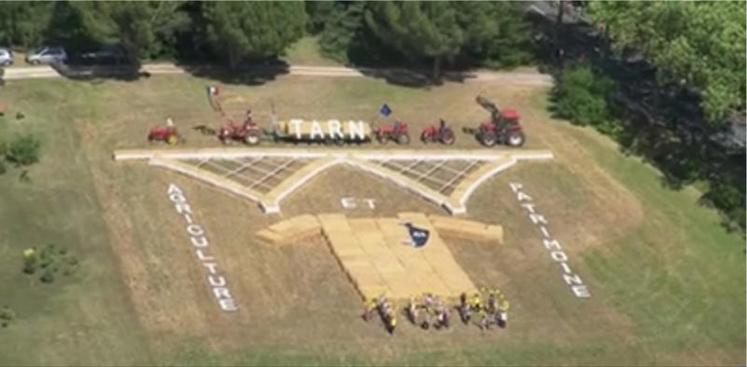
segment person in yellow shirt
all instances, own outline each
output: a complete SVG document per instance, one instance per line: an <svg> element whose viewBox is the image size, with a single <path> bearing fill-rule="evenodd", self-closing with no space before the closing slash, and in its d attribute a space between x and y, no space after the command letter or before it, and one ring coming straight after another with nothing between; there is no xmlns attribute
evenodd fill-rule
<svg viewBox="0 0 747 367"><path fill-rule="evenodd" d="M470 299L469 302L470 307L475 311L478 311L482 309L482 302L481 295L478 293L474 293Z"/></svg>
<svg viewBox="0 0 747 367"><path fill-rule="evenodd" d="M376 298L371 298L373 299L364 299L364 311L362 316L365 321L368 321L374 313L377 307L378 302Z"/></svg>

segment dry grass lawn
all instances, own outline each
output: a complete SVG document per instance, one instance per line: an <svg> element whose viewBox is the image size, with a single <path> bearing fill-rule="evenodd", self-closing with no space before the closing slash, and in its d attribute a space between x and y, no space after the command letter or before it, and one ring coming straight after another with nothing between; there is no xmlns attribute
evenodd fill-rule
<svg viewBox="0 0 747 367"><path fill-rule="evenodd" d="M250 105L258 121L268 122L271 102L281 117L373 119L380 104L388 103L399 118L410 123L414 133L443 117L455 127L474 126L487 116L472 99L480 92L521 112L530 148L550 148L556 155L555 162L521 163L483 184L468 202L468 218L504 226L506 244L497 246L446 238L453 255L475 284L500 287L511 301L511 323L507 330L483 333L475 327L457 325L447 332L421 331L404 323L391 338L379 324L360 321L361 300L326 245L320 241L275 247L258 242L253 233L281 219L307 213L342 212L352 217L391 217L404 210L444 215L443 210L385 181L345 166L328 170L291 195L282 205L282 215L265 215L252 203L173 172L151 167L142 162L113 162L110 153L115 149L147 147L146 131L171 116L187 137L187 147L217 146L217 140L187 129L202 124L217 126L220 120L207 103L203 86L214 82L183 76L159 76L131 83L108 81L98 84L75 84L67 93L81 93L85 98L54 95L48 98L68 98L69 108L77 111L67 126L80 138L76 145L92 180L92 189L116 266L107 270L121 280L137 322L126 325L143 333L147 350L134 344L121 346L149 361L181 364L286 363L491 364L546 364L550 363L641 364L661 363L730 364L744 363L744 282L727 283L728 290L708 301L705 318L691 327L728 324L721 318L741 314L736 326L724 332L702 330L701 337L680 329L678 340L664 336L667 327L687 318L679 316L647 326L640 323L649 313L649 305L626 303L646 296L647 286L665 296L688 296L688 276L679 265L694 261L666 247L668 229L694 253L710 254L712 250L700 248L693 239L711 238L715 247L733 247L739 239L720 232L715 217L682 193L667 198L695 213L676 222L677 214L646 202L650 197L662 197L653 173L639 163L623 159L597 135L556 122L540 107L545 90L474 83L445 85L427 90L395 87L378 80L358 78L331 79L285 76L261 86L226 85L224 108L237 118ZM233 313L221 312L208 287L206 273L193 252L181 218L165 194L171 182L184 190L198 222L206 229L211 253L215 258L240 309ZM585 301L574 298L541 243L541 234L531 223L507 184L520 181L550 222L551 234L563 244L572 266L588 284L593 297ZM615 259L631 259L630 251L657 258L668 271L658 283L639 282L641 275ZM375 199L376 209L361 208L345 211L339 203L343 196ZM19 96L71 81L27 81ZM481 148L469 136L459 133L456 147ZM743 276L744 262L724 265L729 274ZM691 235L689 226L696 220L708 226L707 232ZM639 269L656 276L659 267L644 261ZM668 300L655 298L651 303L667 311ZM703 297L705 291L698 287L690 297ZM19 102L32 112L35 101ZM631 183L624 170L640 179ZM76 363L75 356L68 356L63 362ZM689 348L696 341L706 348ZM425 148L413 140L412 148ZM717 267L716 261L700 265Z"/></svg>

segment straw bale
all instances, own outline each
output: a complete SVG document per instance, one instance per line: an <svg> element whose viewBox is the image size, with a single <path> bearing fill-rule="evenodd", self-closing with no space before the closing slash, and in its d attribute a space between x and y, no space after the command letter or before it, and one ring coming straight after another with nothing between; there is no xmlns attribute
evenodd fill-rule
<svg viewBox="0 0 747 367"><path fill-rule="evenodd" d="M494 240L501 244L505 243L504 242L504 236L503 227L499 225L489 225L488 227L488 231L492 238Z"/></svg>
<svg viewBox="0 0 747 367"><path fill-rule="evenodd" d="M293 230L294 225L291 221L287 220L286 220L275 223L269 227L271 230L279 234L282 234Z"/></svg>
<svg viewBox="0 0 747 367"><path fill-rule="evenodd" d="M279 244L283 242L283 237L279 235L273 231L269 229L265 229L261 230L256 233L257 237L266 242L274 244Z"/></svg>
<svg viewBox="0 0 747 367"><path fill-rule="evenodd" d="M351 232L346 216L341 214L321 214L316 217L326 232L332 230L339 231L344 231Z"/></svg>
<svg viewBox="0 0 747 367"><path fill-rule="evenodd" d="M369 233L373 232L374 233L379 233L380 229L377 224L375 219L363 218L358 218L354 219L349 219L348 222L351 229L357 233L360 232Z"/></svg>

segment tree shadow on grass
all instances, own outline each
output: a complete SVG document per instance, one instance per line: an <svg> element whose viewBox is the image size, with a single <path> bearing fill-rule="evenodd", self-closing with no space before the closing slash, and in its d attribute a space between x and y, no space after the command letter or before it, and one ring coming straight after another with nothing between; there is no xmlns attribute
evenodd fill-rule
<svg viewBox="0 0 747 367"><path fill-rule="evenodd" d="M598 130L604 130L613 125L613 133L603 131L619 143L621 152L626 155L635 155L659 169L662 174L661 183L664 187L677 190L696 183L704 192L701 199L701 204L718 207L725 214L723 223L726 228L732 230L744 225L745 199L745 157L744 142L736 142L732 123L714 124L707 122L700 105L700 99L697 93L675 84L664 85L657 80L656 69L633 53L625 52L615 57L608 43L585 27L564 24L557 39L553 38L554 30L552 22L541 20L535 22L535 29L543 33L536 57L549 73L557 78L560 72L579 60L591 66L595 73L612 79L618 87L608 100L614 120L612 125L593 126ZM550 112L557 117L556 100L551 98L549 105ZM560 58L557 52L560 48L565 52ZM744 121L744 113L735 120Z"/></svg>
<svg viewBox="0 0 747 367"><path fill-rule="evenodd" d="M365 76L377 79L382 79L388 83L394 85L415 88L428 88L441 85L445 82L454 82L461 83L475 75L465 71L445 71L437 78L433 78L430 70L418 69L388 68L372 68L363 67L355 69Z"/></svg>
<svg viewBox="0 0 747 367"><path fill-rule="evenodd" d="M243 85L258 86L274 80L279 76L289 74L291 68L286 62L278 60L272 60L274 61L261 64L242 65L233 70L221 66L201 64L179 64L187 73L195 77L204 78L215 80L224 84Z"/></svg>
<svg viewBox="0 0 747 367"><path fill-rule="evenodd" d="M134 81L144 77L149 77L149 74L140 70L140 65L87 65L65 64L55 63L50 65L57 73L66 78L71 80L84 81L95 81L103 79L109 79L123 81Z"/></svg>

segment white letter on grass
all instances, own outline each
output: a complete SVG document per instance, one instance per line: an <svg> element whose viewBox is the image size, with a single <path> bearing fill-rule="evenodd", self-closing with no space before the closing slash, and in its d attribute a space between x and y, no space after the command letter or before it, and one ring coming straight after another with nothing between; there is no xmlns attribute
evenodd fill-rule
<svg viewBox="0 0 747 367"><path fill-rule="evenodd" d="M352 121L348 121L348 125L350 133L349 134L351 140L363 140L367 137L365 136L364 121L359 121L355 122L351 120Z"/></svg>
<svg viewBox="0 0 747 367"><path fill-rule="evenodd" d="M330 136L334 139L334 138L338 138L343 139L344 135L341 129L341 124L339 120L329 120L327 123L328 131Z"/></svg>
<svg viewBox="0 0 747 367"><path fill-rule="evenodd" d="M304 121L299 119L292 119L288 122L293 126L293 131L297 139L301 139L301 128L300 128Z"/></svg>
<svg viewBox="0 0 747 367"><path fill-rule="evenodd" d="M319 140L324 138L324 133L318 121L314 120L312 122L311 128L310 137L313 141L318 135Z"/></svg>

